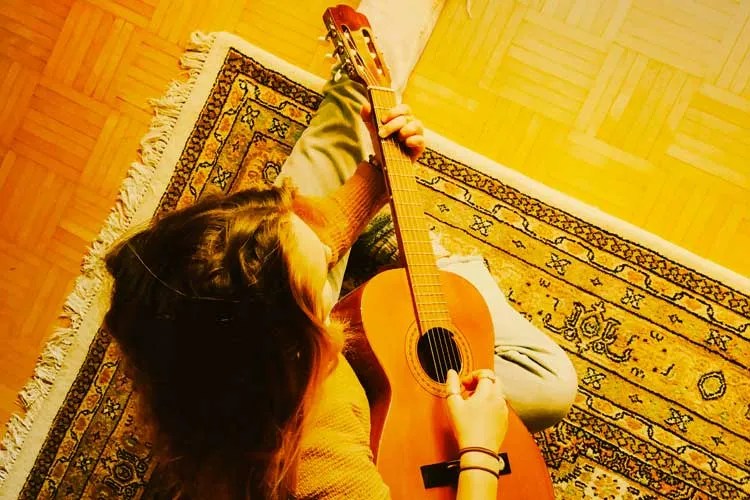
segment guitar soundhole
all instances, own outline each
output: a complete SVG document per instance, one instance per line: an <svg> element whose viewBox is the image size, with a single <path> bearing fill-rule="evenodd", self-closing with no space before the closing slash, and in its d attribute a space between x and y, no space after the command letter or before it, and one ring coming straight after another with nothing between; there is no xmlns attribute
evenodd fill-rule
<svg viewBox="0 0 750 500"><path fill-rule="evenodd" d="M451 331L444 328L432 328L422 335L419 339L417 345L417 352L420 363L423 369L432 380L441 383L445 383L448 370L453 369L460 373L462 365L462 360L460 351L453 337L454 335Z"/></svg>

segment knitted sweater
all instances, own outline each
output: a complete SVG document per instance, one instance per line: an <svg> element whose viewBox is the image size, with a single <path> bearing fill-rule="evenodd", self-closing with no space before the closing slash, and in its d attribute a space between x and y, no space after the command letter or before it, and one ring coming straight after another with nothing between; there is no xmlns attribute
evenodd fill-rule
<svg viewBox="0 0 750 500"><path fill-rule="evenodd" d="M320 400L310 417L308 428L302 443L301 460L298 471L295 495L297 499L381 500L390 498L389 491L376 468L370 446L370 415L367 397L353 370L344 357L340 356L337 367L324 383Z"/></svg>
<svg viewBox="0 0 750 500"><path fill-rule="evenodd" d="M389 498L389 491L376 469L370 447L370 413L367 397L355 373L343 355L339 355L338 365L324 383L318 403L312 412L302 444L301 461L297 478L296 498L302 499L379 500ZM367 163L361 163L352 178L328 197L314 198L295 195L293 210L313 229L332 252L330 265L334 265L350 247L373 216L388 200L382 173Z"/></svg>
<svg viewBox="0 0 750 500"><path fill-rule="evenodd" d="M334 266L352 245L372 218L387 202L388 196L382 172L368 163L363 161L349 180L335 191L326 197L309 197L297 194L293 201L293 211L313 229L324 244L331 249L332 255L329 265Z"/></svg>

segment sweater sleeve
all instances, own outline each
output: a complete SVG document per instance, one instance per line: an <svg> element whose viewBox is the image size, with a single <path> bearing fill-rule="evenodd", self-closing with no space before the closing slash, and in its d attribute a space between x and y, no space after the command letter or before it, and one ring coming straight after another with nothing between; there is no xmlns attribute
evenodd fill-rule
<svg viewBox="0 0 750 500"><path fill-rule="evenodd" d="M366 162L362 162L349 180L329 195L324 197L309 197L296 194L293 203L293 211L314 230L324 244L330 248L332 253L330 266L336 264L344 253L350 248L372 218L388 202L388 195L382 172Z"/></svg>
<svg viewBox="0 0 750 500"><path fill-rule="evenodd" d="M367 397L354 372L346 360L341 355L337 366L323 385L318 404L310 416L306 432L301 444L301 454L295 491L296 498L323 500L390 500L389 489L377 470L370 447L370 417Z"/></svg>

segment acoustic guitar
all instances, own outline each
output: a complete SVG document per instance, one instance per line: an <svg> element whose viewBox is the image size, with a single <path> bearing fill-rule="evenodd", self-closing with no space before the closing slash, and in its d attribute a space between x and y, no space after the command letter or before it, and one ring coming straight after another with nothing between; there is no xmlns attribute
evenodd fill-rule
<svg viewBox="0 0 750 500"><path fill-rule="evenodd" d="M459 471L457 445L452 435L446 409L446 373L451 368L464 375L476 369L493 367L493 328L488 309L475 287L457 275L439 270L436 264L411 161L395 138L386 138L374 145L380 150L399 247L404 267L383 272L343 298L336 306L333 315L345 318L357 331L346 355L366 391L371 411L371 429L370 442L377 466L394 499L455 499ZM326 9L323 19L343 68L352 79L365 85L377 124L385 112L397 104L397 98L390 86L389 72L377 47L367 18L350 7L342 5ZM519 418L510 410L508 433L501 450L501 472L498 498L540 500L554 498L549 475L536 443Z"/></svg>

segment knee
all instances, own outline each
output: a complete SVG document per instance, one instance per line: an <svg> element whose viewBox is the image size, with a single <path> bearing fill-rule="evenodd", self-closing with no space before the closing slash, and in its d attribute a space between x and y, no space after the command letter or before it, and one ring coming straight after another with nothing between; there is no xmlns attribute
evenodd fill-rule
<svg viewBox="0 0 750 500"><path fill-rule="evenodd" d="M540 432L557 424L568 414L574 403L578 389L578 379L574 367L563 351L563 357L558 361L555 373L545 377L539 385L532 411L523 419L530 432Z"/></svg>

